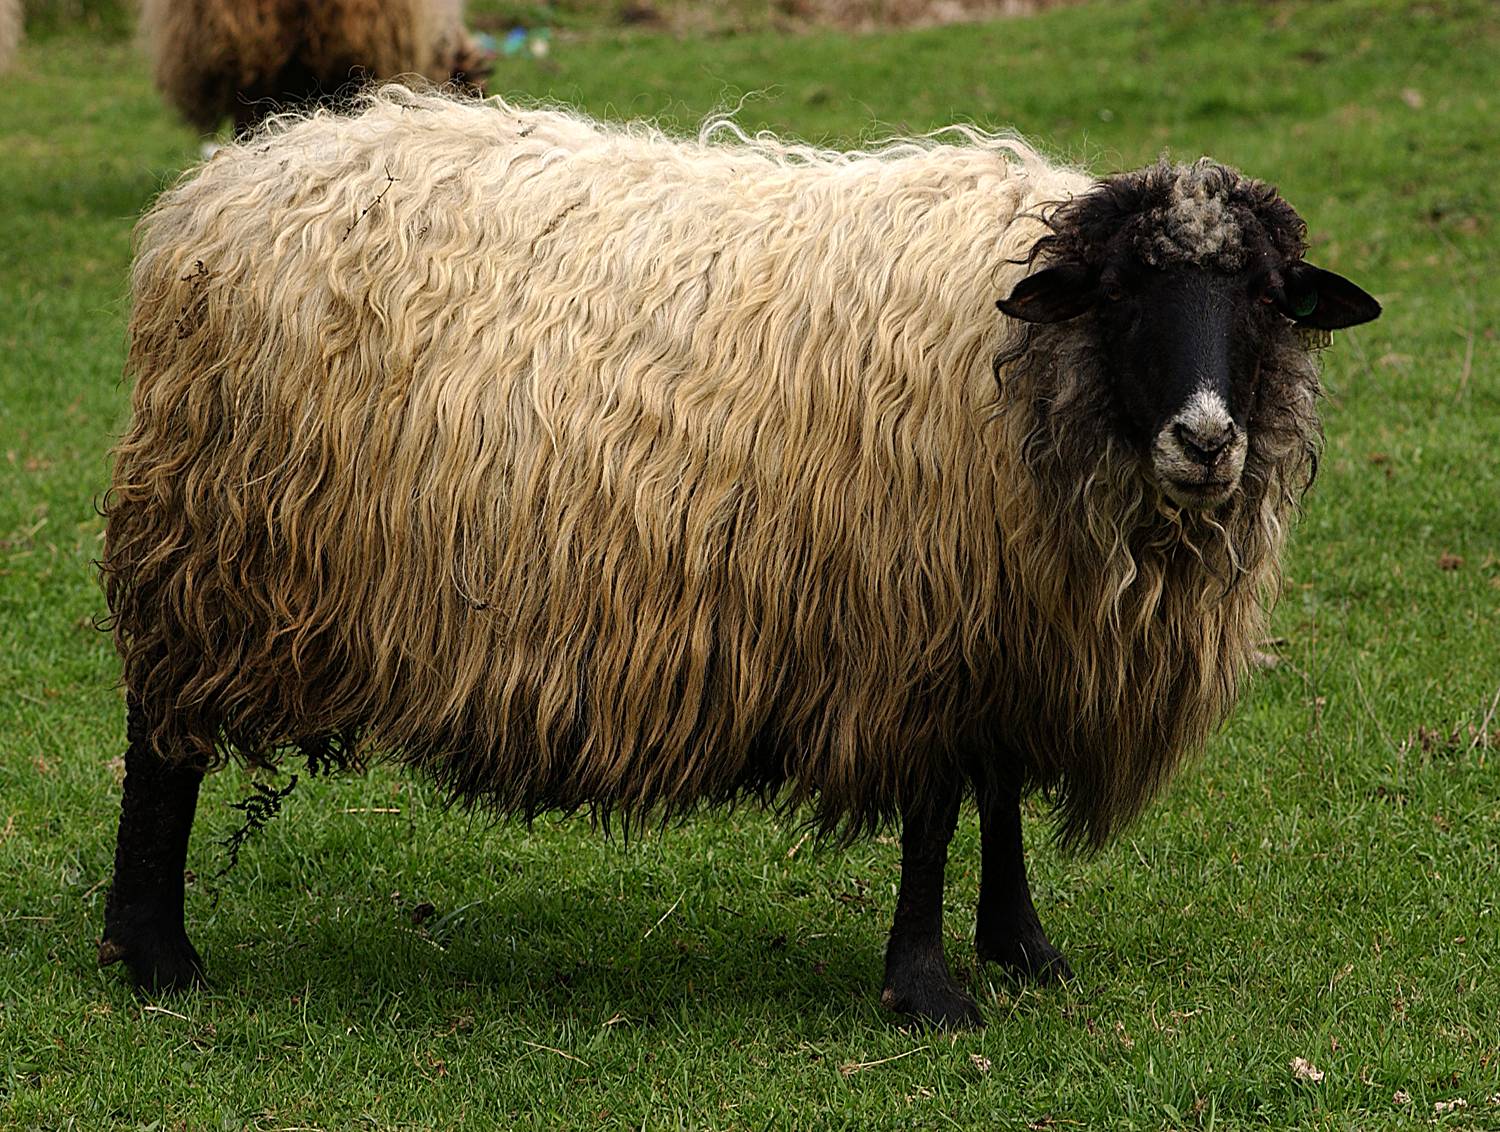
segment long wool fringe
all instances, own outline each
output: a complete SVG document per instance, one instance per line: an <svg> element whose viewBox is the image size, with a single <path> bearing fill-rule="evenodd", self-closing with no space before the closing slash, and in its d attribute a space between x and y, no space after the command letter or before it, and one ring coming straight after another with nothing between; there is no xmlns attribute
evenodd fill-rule
<svg viewBox="0 0 1500 1132"><path fill-rule="evenodd" d="M277 98L295 94L314 80L330 95L361 76L383 80L412 74L437 83L447 80L468 48L461 0L142 0L139 30L150 58L157 87L191 124L206 131L233 115L241 98Z"/></svg>
<svg viewBox="0 0 1500 1132"><path fill-rule="evenodd" d="M263 760L332 735L425 767L461 797L525 814L552 807L671 814L750 790L812 805L824 828L868 829L939 781L1012 763L1059 800L1064 840L1101 845L1225 715L1264 622L1285 524L1316 446L1316 378L1306 354L1289 346L1266 375L1241 497L1211 519L1172 508L1112 438L1104 374L1064 328L1021 338L992 308L1023 273L1048 205L1089 189L1089 178L1048 164L1021 142L965 128L856 153L823 152L711 121L696 141L501 103L467 104L393 87L368 97L359 116L276 120L263 135L225 150L162 197L137 230L128 370L135 380L132 425L117 449L103 568L127 685L148 709L159 747L176 758Z"/></svg>

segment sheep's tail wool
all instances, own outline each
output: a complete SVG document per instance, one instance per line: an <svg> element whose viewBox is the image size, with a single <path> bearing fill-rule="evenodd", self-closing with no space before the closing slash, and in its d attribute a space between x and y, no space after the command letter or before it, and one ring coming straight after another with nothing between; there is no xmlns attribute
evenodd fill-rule
<svg viewBox="0 0 1500 1132"><path fill-rule="evenodd" d="M826 830L874 827L937 778L1003 758L1059 800L1063 839L1100 845L1224 717L1263 626L1285 524L1317 450L1313 393L1260 422L1239 501L1210 517L1177 512L1136 475L1063 327L1024 336L993 309L1023 274L1049 208L1093 184L1013 140L963 127L850 153L810 149L713 120L691 141L554 111L461 101L392 86L366 96L356 117L285 118L217 155L163 195L137 228L129 356L133 417L117 449L102 568L126 681L168 758L265 760L337 741L425 768L459 797L511 813L576 808L669 816L748 792L810 806ZM1299 382L1312 364L1301 354L1281 360Z"/></svg>

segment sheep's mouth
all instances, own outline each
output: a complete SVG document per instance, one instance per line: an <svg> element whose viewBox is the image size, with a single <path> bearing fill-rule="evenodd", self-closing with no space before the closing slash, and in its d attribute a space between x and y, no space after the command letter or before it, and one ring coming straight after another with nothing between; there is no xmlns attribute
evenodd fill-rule
<svg viewBox="0 0 1500 1132"><path fill-rule="evenodd" d="M1224 502L1231 496L1238 485L1237 479L1184 480L1175 478L1163 478L1163 487L1167 495L1180 506L1197 509L1201 509L1216 506Z"/></svg>

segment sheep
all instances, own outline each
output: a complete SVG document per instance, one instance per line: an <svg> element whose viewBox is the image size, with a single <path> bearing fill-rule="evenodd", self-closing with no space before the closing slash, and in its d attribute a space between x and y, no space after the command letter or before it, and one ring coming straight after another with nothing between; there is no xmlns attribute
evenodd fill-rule
<svg viewBox="0 0 1500 1132"><path fill-rule="evenodd" d="M141 34L151 60L157 87L190 124L207 133L232 117L237 135L247 135L269 113L310 103L328 103L353 81L366 77L389 79L410 73L438 83L448 80L482 82L491 58L463 28L463 0L143 0L140 22Z"/></svg>
<svg viewBox="0 0 1500 1132"><path fill-rule="evenodd" d="M100 962L125 961L141 987L177 989L199 981L203 965L184 928L182 872L200 778L230 760L383 756L427 772L456 799L527 818L549 809L669 819L745 796L803 811L822 833L849 838L901 820L901 877L881 999L895 1010L944 1027L980 1023L976 1002L950 977L941 932L945 860L962 798L972 790L982 823L977 955L1039 982L1072 974L1038 920L1026 878L1018 806L1031 790L1054 799L1062 843L1098 848L1130 821L1226 714L1267 620L1283 540L1320 451L1317 366L1302 335L1374 319L1380 306L1352 283L1303 261L1305 224L1271 187L1209 160L1097 178L1048 162L1021 141L965 127L850 153L822 151L710 120L695 141L492 100L481 104L393 87L365 96L357 113L278 120L165 191L137 228L128 360L133 418L115 453L102 571L128 698L127 778Z"/></svg>
<svg viewBox="0 0 1500 1132"><path fill-rule="evenodd" d="M6 71L12 63L24 35L24 16L20 0L0 0L0 73Z"/></svg>

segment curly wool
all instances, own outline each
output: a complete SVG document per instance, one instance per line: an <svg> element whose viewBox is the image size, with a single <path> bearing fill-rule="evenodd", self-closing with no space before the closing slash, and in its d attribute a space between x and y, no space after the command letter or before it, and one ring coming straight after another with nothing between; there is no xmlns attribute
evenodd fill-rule
<svg viewBox="0 0 1500 1132"><path fill-rule="evenodd" d="M1053 792L1059 805L1062 841L1099 848L1137 816L1185 758L1197 753L1234 704L1280 587L1280 556L1291 518L1315 475L1321 442L1316 365L1290 330L1262 363L1259 391L1247 428L1250 439L1240 492L1212 513L1180 509L1142 475L1140 459L1117 435L1104 376L1086 347L1060 327L1036 327L1023 338L1024 360L1001 368L1004 389L998 423L1006 435L999 473L1014 489L1002 495L1003 569L1009 583L1002 597L1008 663L994 743L1026 761L1033 782Z"/></svg>
<svg viewBox="0 0 1500 1132"><path fill-rule="evenodd" d="M1024 273L1048 207L1091 189L1091 178L1049 165L1021 142L965 129L852 154L812 150L713 121L692 141L502 103L468 104L391 87L369 97L357 118L282 119L251 143L230 147L163 196L138 227L128 369L135 379L132 425L117 449L103 568L127 685L149 714L158 747L175 758L263 760L332 735L426 768L459 796L514 813L576 808L670 815L750 791L812 806L823 828L868 829L954 774L983 775L1003 760L1060 799L1063 837L1101 844L1226 713L1262 625L1286 516L1315 424L1311 365L1290 340L1257 418L1243 496L1212 518L1168 505L1114 438L1105 377L1060 326L1023 340L992 306Z"/></svg>
<svg viewBox="0 0 1500 1132"><path fill-rule="evenodd" d="M417 75L437 83L448 80L473 48L463 24L463 0L142 0L140 31L152 63L156 86L193 126L209 131L247 102L296 100L315 88L331 94L359 79Z"/></svg>
<svg viewBox="0 0 1500 1132"><path fill-rule="evenodd" d="M12 63L24 35L24 16L20 0L0 0L0 72L7 70Z"/></svg>

